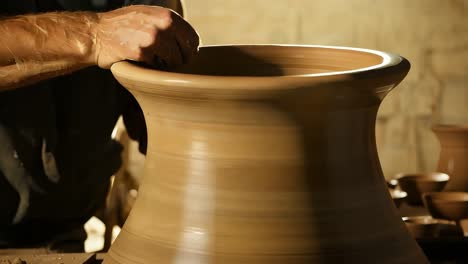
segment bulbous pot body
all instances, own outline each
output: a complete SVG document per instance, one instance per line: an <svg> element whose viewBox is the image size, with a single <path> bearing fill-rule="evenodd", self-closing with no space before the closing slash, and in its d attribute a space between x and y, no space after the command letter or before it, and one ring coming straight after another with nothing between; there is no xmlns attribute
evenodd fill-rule
<svg viewBox="0 0 468 264"><path fill-rule="evenodd" d="M406 229L393 204L382 173L377 155L374 130L377 111L382 98L405 77L410 63L398 56L382 52L347 48L312 46L241 46L202 46L199 54L190 64L169 72L146 69L127 62L115 64L111 69L119 82L132 92L140 104L145 115L149 138L144 178L134 208L103 263L213 264L386 263L427 263L426 258Z"/></svg>
<svg viewBox="0 0 468 264"><path fill-rule="evenodd" d="M450 175L450 179L443 191L455 191L468 192L468 126L464 125L434 125L432 128L440 143L441 148L437 170L446 173Z"/></svg>

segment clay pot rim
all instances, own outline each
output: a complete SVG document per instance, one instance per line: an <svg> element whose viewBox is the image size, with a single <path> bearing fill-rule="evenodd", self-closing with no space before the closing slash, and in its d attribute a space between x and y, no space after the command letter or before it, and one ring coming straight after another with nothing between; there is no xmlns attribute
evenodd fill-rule
<svg viewBox="0 0 468 264"><path fill-rule="evenodd" d="M432 130L436 132L454 132L467 131L468 133L468 124L458 124L460 125L454 124L438 124L432 126Z"/></svg>
<svg viewBox="0 0 468 264"><path fill-rule="evenodd" d="M427 226L443 224L447 223L447 221L436 219L435 219L431 216L410 216L406 217L402 217L402 219L407 225L422 226Z"/></svg>
<svg viewBox="0 0 468 264"><path fill-rule="evenodd" d="M161 71L147 68L127 61L117 62L111 66L111 71L118 80L123 83L139 83L139 85L131 85L131 90L154 94L177 95L182 96L192 93L191 97L204 92L204 96L219 97L223 95L244 97L267 92L296 89L302 87L308 87L316 85L324 85L331 88L354 88L353 83L358 87L370 80L374 83L373 87L381 87L382 91L386 93L409 71L410 63L404 58L396 54L376 50L336 46L310 45L287 45L257 44L255 45L216 45L199 47L201 49L223 47L258 48L279 47L300 48L335 49L366 54L373 54L381 57L383 61L379 64L353 70L297 75L271 76L214 76L180 73Z"/></svg>
<svg viewBox="0 0 468 264"><path fill-rule="evenodd" d="M428 173L400 173L396 175L394 179L398 181L398 182L402 181L406 181L427 182L447 182L450 180L450 176L448 174L440 172L432 172Z"/></svg>
<svg viewBox="0 0 468 264"><path fill-rule="evenodd" d="M423 198L424 200L430 198L432 202L442 202L446 204L459 203L468 203L468 192L425 192L427 193L423 193Z"/></svg>

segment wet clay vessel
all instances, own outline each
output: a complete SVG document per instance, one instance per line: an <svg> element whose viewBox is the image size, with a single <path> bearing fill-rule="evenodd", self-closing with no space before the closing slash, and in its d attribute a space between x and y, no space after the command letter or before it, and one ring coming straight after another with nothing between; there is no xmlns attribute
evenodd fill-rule
<svg viewBox="0 0 468 264"><path fill-rule="evenodd" d="M202 47L198 56L188 65L170 72L147 69L128 62L121 62L112 66L112 72L121 84L131 91L142 107L147 124L149 141L144 175L137 200L120 234L108 253L104 263L212 264L401 263L427 263L425 256L411 237L392 203L377 157L374 129L378 107L385 95L402 80L409 70L408 61L396 55L368 50L313 46L224 46Z"/></svg>
<svg viewBox="0 0 468 264"><path fill-rule="evenodd" d="M402 191L406 192L408 195L406 201L409 205L416 206L423 205L422 198L422 194L426 192L437 192L442 190L446 185L450 178L448 174L436 172L431 173L400 174L396 176L397 181Z"/></svg>
<svg viewBox="0 0 468 264"><path fill-rule="evenodd" d="M444 191L455 191L468 192L468 125L436 125L431 128L440 142L441 150L438 163L438 171L444 172L450 175L451 179L444 189Z"/></svg>

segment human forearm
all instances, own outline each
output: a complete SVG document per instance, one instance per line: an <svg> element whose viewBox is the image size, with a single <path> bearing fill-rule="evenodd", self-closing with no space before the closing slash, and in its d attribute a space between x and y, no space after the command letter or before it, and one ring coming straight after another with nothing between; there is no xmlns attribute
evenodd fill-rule
<svg viewBox="0 0 468 264"><path fill-rule="evenodd" d="M140 61L151 64L155 61L155 57L169 67L184 63L198 51L199 37L195 30L184 20L180 16L168 9L154 6L135 5L103 13L69 12L22 16L0 20L0 90L12 89L73 71L87 66L94 65L107 69L114 63L121 60L129 60Z"/></svg>
<svg viewBox="0 0 468 264"><path fill-rule="evenodd" d="M0 20L0 90L9 89L67 73L93 64L93 50L95 38L93 28L98 18L96 14L88 12L61 12L59 13L48 13L44 14L19 16Z"/></svg>

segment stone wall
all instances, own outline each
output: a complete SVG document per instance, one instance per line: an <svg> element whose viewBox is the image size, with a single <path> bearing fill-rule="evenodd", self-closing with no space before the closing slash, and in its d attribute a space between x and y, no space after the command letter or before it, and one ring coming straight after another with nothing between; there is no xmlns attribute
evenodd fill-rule
<svg viewBox="0 0 468 264"><path fill-rule="evenodd" d="M205 44L242 43L282 43L351 46L383 50L398 53L409 59L412 64L412 69L405 81L386 98L379 112L376 131L380 158L384 172L387 178L399 172L433 171L436 167L439 150L438 142L430 130L431 124L438 123L468 123L468 0L274 0L185 0L189 20L199 32Z"/></svg>

